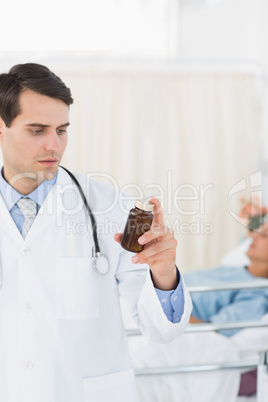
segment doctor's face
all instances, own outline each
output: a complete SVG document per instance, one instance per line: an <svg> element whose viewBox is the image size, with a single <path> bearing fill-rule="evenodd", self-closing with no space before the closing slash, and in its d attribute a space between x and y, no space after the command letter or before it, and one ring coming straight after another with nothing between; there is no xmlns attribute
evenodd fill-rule
<svg viewBox="0 0 268 402"><path fill-rule="evenodd" d="M69 106L62 101L45 96L29 90L26 90L20 94L20 113L13 121L10 127L7 127L0 117L0 141L2 149L4 164L4 175L6 180L16 189L23 194L28 194L36 188L42 181L52 179L56 173L67 144L67 128L69 124Z"/></svg>

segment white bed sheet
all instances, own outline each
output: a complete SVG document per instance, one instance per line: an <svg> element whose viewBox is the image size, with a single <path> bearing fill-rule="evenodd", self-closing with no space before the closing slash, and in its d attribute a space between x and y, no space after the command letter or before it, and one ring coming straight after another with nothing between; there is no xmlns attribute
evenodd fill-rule
<svg viewBox="0 0 268 402"><path fill-rule="evenodd" d="M200 333L186 333L169 344L159 344L149 341L141 336L130 336L128 340L132 362L135 369L209 364L220 362L234 362L244 360L258 360L259 351L268 349L268 327L263 328L248 328L240 331L230 338L224 336L214 332ZM240 374L246 369L232 369L219 371L198 373L162 375L143 377L136 377L138 389L142 402L242 402L257 402L256 396L244 397L237 397L240 381ZM122 303L123 318L127 329L133 329L137 327ZM261 319L268 320L268 313Z"/></svg>
<svg viewBox="0 0 268 402"><path fill-rule="evenodd" d="M258 359L259 353L261 351L268 351L268 327L264 327L262 328L247 328L240 331L232 336L232 341L236 347L239 352L240 358L245 360L246 359ZM268 314L265 314L261 320L268 322Z"/></svg>
<svg viewBox="0 0 268 402"><path fill-rule="evenodd" d="M228 361L239 361L239 354L235 347L229 339L216 333L211 333L185 334L168 344L157 344L149 341L140 336L128 338L132 362L135 368L164 367L196 365L207 364ZM240 380L240 372L232 370L219 371L183 374L161 375L146 377L137 377L137 384L142 402L237 402L237 397Z"/></svg>
<svg viewBox="0 0 268 402"><path fill-rule="evenodd" d="M236 345L228 338L214 332L207 333L191 333L185 334L168 344L159 344L149 341L141 336L132 336L128 338L131 359L135 369L163 367L198 365L222 362L235 362L240 360L239 352ZM239 402L237 397L240 381L240 370L225 370L219 371L183 374L161 375L141 377L137 376L136 380L141 402L235 402ZM122 303L122 309L125 325L127 329L137 328Z"/></svg>

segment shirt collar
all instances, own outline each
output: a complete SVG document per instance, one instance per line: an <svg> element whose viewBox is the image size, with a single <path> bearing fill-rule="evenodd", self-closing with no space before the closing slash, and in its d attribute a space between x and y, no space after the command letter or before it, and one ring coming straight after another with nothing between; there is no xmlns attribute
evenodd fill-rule
<svg viewBox="0 0 268 402"><path fill-rule="evenodd" d="M13 208L14 204L22 197L29 198L38 204L39 208L41 206L45 199L48 193L55 183L57 178L58 172L53 179L42 182L36 189L26 196L20 193L11 186L4 178L4 170L2 166L0 177L0 192L7 207L9 211Z"/></svg>

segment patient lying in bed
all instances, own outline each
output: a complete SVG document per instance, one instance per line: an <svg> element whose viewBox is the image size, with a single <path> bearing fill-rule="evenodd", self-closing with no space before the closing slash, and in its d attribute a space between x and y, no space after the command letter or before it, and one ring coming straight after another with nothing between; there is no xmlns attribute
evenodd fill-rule
<svg viewBox="0 0 268 402"><path fill-rule="evenodd" d="M217 323L240 321L256 320L260 318L268 312L268 289L254 289L250 290L230 290L213 292L191 293L193 305L192 315L190 319L190 323L212 322ZM193 272L184 274L184 279L187 285L195 285L224 282L246 282L259 280L261 277L268 278L268 222L265 221L258 229L251 231L252 242L246 253L249 263L245 266L222 266ZM242 395L249 395L256 392L256 370L242 375L239 394ZM238 330L225 330L220 332L228 337L232 335Z"/></svg>
<svg viewBox="0 0 268 402"><path fill-rule="evenodd" d="M254 289L250 290L232 290L212 292L192 293L193 308L192 315L190 322L194 323L201 322L225 322L255 320L261 317L268 312L268 289ZM252 242L246 253L249 259L248 265L239 267L223 266L183 274L186 285L195 285L224 282L246 282L259 280L261 277L268 278L268 222L265 222L261 227L251 232ZM221 333L228 336L235 334L236 330L226 330Z"/></svg>

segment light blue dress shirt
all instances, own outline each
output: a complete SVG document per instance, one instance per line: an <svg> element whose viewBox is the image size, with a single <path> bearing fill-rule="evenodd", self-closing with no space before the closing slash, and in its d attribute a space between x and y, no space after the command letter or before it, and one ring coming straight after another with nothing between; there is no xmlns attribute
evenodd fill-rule
<svg viewBox="0 0 268 402"><path fill-rule="evenodd" d="M38 212L48 193L55 183L57 178L57 174L52 180L44 181L32 192L26 196L20 193L12 187L6 181L3 176L3 168L0 175L0 192L7 207L16 225L22 234L23 223L24 225L25 218L20 209L16 204L21 197L25 198L29 198L34 201L37 205L37 212Z"/></svg>
<svg viewBox="0 0 268 402"><path fill-rule="evenodd" d="M3 176L3 167L0 176L0 192L7 207L21 234L25 218L16 203L21 197L25 198L29 198L37 203L37 210L38 212L47 195L56 182L57 174L52 180L44 181L32 192L28 196L23 195L17 191L7 183ZM168 291L164 291L157 289L155 289L162 306L164 312L168 320L175 323L180 321L184 310L184 297L179 271L177 271L179 283L178 287L174 290Z"/></svg>
<svg viewBox="0 0 268 402"><path fill-rule="evenodd" d="M179 282L178 286L175 290L167 291L163 291L155 288L158 297L161 303L164 312L168 320L174 323L180 322L184 309L184 297L183 290L180 278L180 274L177 269L177 274Z"/></svg>

